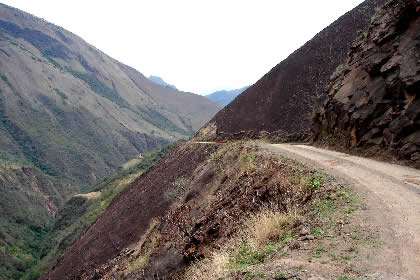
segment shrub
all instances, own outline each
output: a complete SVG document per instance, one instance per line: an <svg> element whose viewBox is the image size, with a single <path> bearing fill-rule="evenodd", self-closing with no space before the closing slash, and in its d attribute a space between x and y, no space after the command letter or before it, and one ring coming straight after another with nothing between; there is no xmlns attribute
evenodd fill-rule
<svg viewBox="0 0 420 280"><path fill-rule="evenodd" d="M277 242L281 240L290 229L298 217L288 214L282 213L277 210L269 207L263 209L258 213L253 215L245 221L245 228L244 232L246 236L245 237L248 241L251 247L255 249L259 249L273 242Z"/></svg>
<svg viewBox="0 0 420 280"><path fill-rule="evenodd" d="M314 189L319 188L324 181L324 175L321 173L314 173L309 181L307 181L307 187L310 189Z"/></svg>
<svg viewBox="0 0 420 280"><path fill-rule="evenodd" d="M193 264L189 267L185 273L179 280L184 279L194 280L209 279L207 280L216 279L220 279L224 277L228 273L229 269L229 252L225 251L214 251L212 255L208 258L197 262Z"/></svg>

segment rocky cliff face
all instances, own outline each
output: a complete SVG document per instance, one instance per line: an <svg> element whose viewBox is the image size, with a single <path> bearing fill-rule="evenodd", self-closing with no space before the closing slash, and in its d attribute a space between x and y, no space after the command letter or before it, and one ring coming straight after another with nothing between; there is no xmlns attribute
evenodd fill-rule
<svg viewBox="0 0 420 280"><path fill-rule="evenodd" d="M256 138L269 138L279 141L297 141L306 139L311 133L311 116L316 95L321 90L327 85L330 76L336 67L345 60L349 47L357 35L357 31L368 26L370 18L374 13L374 9L383 4L386 0L367 0L343 16L319 33L312 39L280 63L216 115L205 128L198 133L197 139L217 139L240 138L246 136Z"/></svg>
<svg viewBox="0 0 420 280"><path fill-rule="evenodd" d="M418 95L420 88L420 10L418 1L390 1L372 18L370 26L362 32L352 45L347 62L336 69L314 115L314 134L316 140L343 147L361 149L370 153L409 162L420 168L420 100Z"/></svg>

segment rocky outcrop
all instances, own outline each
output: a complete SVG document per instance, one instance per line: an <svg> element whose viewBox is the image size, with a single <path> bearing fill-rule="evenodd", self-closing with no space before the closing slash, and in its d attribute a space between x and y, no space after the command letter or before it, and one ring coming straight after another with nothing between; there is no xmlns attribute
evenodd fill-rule
<svg viewBox="0 0 420 280"><path fill-rule="evenodd" d="M209 124L217 130L205 135L200 130L195 139L208 140L236 139L245 137L254 138L267 138L277 141L303 141L311 135L311 116L315 99L318 92L328 84L329 77L336 67L346 59L348 49L357 35L357 31L367 27L376 7L383 5L386 0L367 0L340 18L320 32L312 39L281 62L216 115ZM209 134L212 138L206 138Z"/></svg>
<svg viewBox="0 0 420 280"><path fill-rule="evenodd" d="M420 102L418 94L420 90L420 9L418 1L398 1L394 0L389 2L372 18L370 26L358 36L352 45L347 62L343 65L339 66L333 75L324 95L320 99L320 106L316 108L314 115L314 124L313 129L315 140L342 147L359 149L377 155L409 162L420 168Z"/></svg>

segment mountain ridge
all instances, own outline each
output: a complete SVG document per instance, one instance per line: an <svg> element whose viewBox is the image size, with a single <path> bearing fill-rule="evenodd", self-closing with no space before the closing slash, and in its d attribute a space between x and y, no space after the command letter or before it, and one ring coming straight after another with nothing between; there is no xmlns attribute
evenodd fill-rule
<svg viewBox="0 0 420 280"><path fill-rule="evenodd" d="M206 95L206 97L212 100L220 103L224 105L228 105L231 102L239 95L251 86L246 86L244 87L239 89L229 90L222 90L214 92L210 94Z"/></svg>
<svg viewBox="0 0 420 280"><path fill-rule="evenodd" d="M176 89L177 89L176 86L166 83L161 77L157 76L155 76L151 75L150 77L149 75L149 80L153 81L153 82L161 85L170 87Z"/></svg>

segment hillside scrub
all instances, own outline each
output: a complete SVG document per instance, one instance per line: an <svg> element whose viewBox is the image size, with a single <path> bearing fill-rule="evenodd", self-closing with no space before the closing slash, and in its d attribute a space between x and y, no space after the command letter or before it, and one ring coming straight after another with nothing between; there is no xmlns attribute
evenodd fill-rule
<svg viewBox="0 0 420 280"><path fill-rule="evenodd" d="M150 169L117 195L101 216L67 251L60 260L42 279L69 279L81 276L86 279L200 279L204 276L210 279L260 279L265 277L270 279L305 279L314 274L329 279L360 276L369 270L366 259L383 244L376 233L351 217L361 209L357 195L339 181L287 158L283 153L268 148L266 143L247 140L224 143L201 143L189 142L180 144L170 153L162 158L159 164Z"/></svg>
<svg viewBox="0 0 420 280"><path fill-rule="evenodd" d="M318 173L284 157L280 157L261 148L252 141L236 141L224 144L210 144L214 149L203 163L197 165L191 176L174 178L167 191L172 200L171 207L161 217L150 234L150 239L143 248L134 244L116 258L103 265L99 275L105 279L116 277L131 279L141 276L146 278L155 275L165 277L170 275L187 279L203 279L203 274L210 279L217 279L223 275L233 275L250 266L264 263L275 255L280 254L284 248L296 235L302 226L309 223L304 217L311 211L313 203L324 198L331 190L328 181ZM206 144L189 143L191 150L194 146ZM182 192L173 190L182 184ZM142 240L148 237L142 234ZM136 263L142 266L131 265Z"/></svg>

